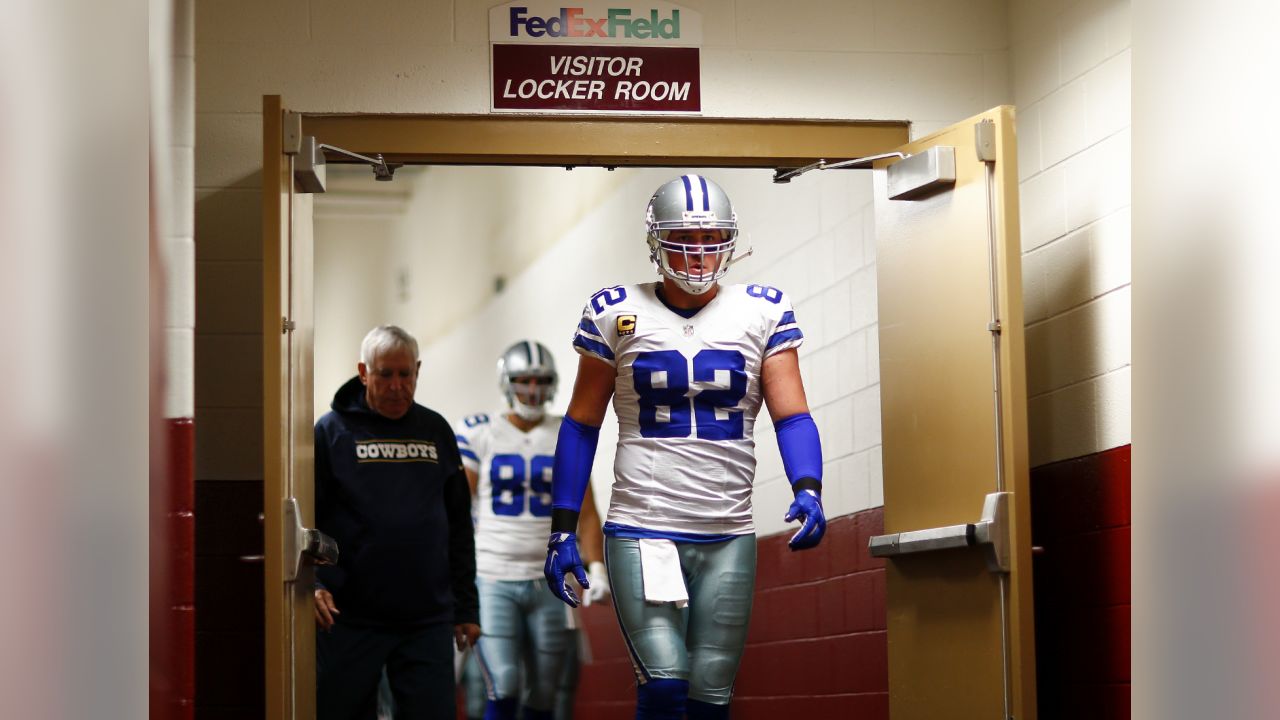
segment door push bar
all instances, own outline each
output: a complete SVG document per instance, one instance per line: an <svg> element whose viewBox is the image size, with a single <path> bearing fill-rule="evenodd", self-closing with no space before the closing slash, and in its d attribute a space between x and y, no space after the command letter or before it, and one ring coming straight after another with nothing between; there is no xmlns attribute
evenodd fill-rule
<svg viewBox="0 0 1280 720"><path fill-rule="evenodd" d="M993 572L1010 572L1009 543L1009 505L1011 492L996 492L986 495L981 518L978 522L881 535L871 537L869 543L870 554L874 557L895 557L908 554L955 548L974 547L981 546L985 551L988 568Z"/></svg>
<svg viewBox="0 0 1280 720"><path fill-rule="evenodd" d="M338 562L339 550L336 541L318 530L302 527L301 515L296 498L291 497L285 500L285 545L284 552L286 560L287 582L296 581L304 564L321 565L333 565Z"/></svg>

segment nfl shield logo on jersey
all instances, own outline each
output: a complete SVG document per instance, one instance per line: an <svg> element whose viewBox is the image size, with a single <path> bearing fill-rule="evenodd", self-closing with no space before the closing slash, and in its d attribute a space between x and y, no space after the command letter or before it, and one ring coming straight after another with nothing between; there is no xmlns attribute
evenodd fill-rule
<svg viewBox="0 0 1280 720"><path fill-rule="evenodd" d="M690 324L691 325L683 325L683 333L685 337L692 337L694 334L694 326Z"/></svg>

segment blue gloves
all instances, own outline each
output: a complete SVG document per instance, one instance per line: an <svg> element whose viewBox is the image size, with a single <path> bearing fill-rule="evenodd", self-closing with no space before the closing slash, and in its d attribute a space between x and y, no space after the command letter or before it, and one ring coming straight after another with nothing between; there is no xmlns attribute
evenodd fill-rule
<svg viewBox="0 0 1280 720"><path fill-rule="evenodd" d="M573 575L581 587L585 589L590 587L590 583L578 551L576 534L569 532L557 532L551 534L548 544L548 553L544 568L544 575L551 590L556 596L571 607L577 607L581 601L566 581L568 576Z"/></svg>
<svg viewBox="0 0 1280 720"><path fill-rule="evenodd" d="M803 525L789 541L789 546L793 551L812 548L818 545L825 533L826 523L820 496L813 489L803 489L796 493L795 497L783 521L788 522L800 519Z"/></svg>

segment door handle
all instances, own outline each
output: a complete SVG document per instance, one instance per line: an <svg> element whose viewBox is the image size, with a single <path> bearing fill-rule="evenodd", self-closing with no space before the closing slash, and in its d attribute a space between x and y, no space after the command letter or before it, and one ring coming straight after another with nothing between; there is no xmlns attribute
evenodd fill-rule
<svg viewBox="0 0 1280 720"><path fill-rule="evenodd" d="M296 581L304 564L317 565L336 565L339 558L339 549L336 541L318 530L304 527L301 520L301 515L296 498L291 497L285 500L285 549L287 582Z"/></svg>
<svg viewBox="0 0 1280 720"><path fill-rule="evenodd" d="M982 547L985 551L988 568L993 572L1010 572L1008 508L1011 492L996 492L986 495L981 518L978 522L873 536L869 539L868 547L872 557L895 557L903 555L953 548Z"/></svg>

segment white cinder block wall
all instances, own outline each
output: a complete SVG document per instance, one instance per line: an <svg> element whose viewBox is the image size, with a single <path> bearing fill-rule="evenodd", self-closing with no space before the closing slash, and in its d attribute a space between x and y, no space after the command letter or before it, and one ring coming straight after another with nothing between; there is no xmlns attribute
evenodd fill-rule
<svg viewBox="0 0 1280 720"><path fill-rule="evenodd" d="M1044 0L1014 0L1011 11L1014 98L1018 109L1019 154L1031 461L1033 466L1125 445L1131 441L1130 414L1130 28L1128 0L1079 0L1067 3Z"/></svg>
<svg viewBox="0 0 1280 720"><path fill-rule="evenodd" d="M157 202L152 205L159 221L162 255L166 270L164 325L166 356L166 390L163 410L165 418L191 418L194 413L193 375L195 308L194 280L196 259L194 237L193 186L195 158L194 0L150 0L152 99L152 169Z"/></svg>

